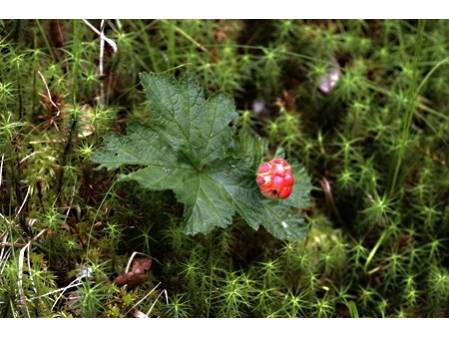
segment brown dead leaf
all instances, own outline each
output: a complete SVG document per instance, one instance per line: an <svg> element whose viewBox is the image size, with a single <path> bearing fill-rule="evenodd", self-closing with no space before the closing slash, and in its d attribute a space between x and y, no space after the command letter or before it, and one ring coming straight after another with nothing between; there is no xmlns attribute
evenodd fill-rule
<svg viewBox="0 0 449 337"><path fill-rule="evenodd" d="M128 287L132 288L145 282L148 278L148 271L150 270L152 263L152 259L150 257L146 258L134 259L132 266L131 271L127 273L123 273L116 277L114 281L118 286L128 285Z"/></svg>
<svg viewBox="0 0 449 337"><path fill-rule="evenodd" d="M295 107L295 96L290 93L289 91L285 90L283 90L282 98L277 98L275 105L279 107L280 109L284 109L288 111L293 111Z"/></svg>

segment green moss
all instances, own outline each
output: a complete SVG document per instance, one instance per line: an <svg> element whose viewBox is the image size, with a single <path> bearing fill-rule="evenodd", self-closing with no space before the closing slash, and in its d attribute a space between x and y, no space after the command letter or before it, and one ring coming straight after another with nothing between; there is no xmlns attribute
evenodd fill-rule
<svg viewBox="0 0 449 337"><path fill-rule="evenodd" d="M278 20L269 21L155 20L114 20L106 22L106 35L117 43L117 53L107 46L103 62L103 76L99 76L99 37L81 20L4 20L1 28L6 32L0 40L0 242L6 242L0 246L0 317L128 317L136 314L134 308L153 317L437 317L449 315L446 303L449 286L447 241L449 237L448 172L449 115L447 94L449 29L446 21ZM182 207L171 192L147 192L133 183L114 184L116 173L97 170L90 161L106 134L124 132L127 124L151 120L137 79L140 72L195 73L207 95L219 92L234 98L240 118L235 128L251 129L267 140L271 154L281 146L288 156L304 163L314 186L313 203L305 213L309 230L307 239L290 242L278 241L263 229L252 231L236 216L229 228L191 237L182 234ZM124 271L134 251L154 257L148 281L132 289L119 288L112 280ZM341 75L334 89L326 94L318 90L319 80L338 62ZM90 22L99 28L99 20Z"/></svg>

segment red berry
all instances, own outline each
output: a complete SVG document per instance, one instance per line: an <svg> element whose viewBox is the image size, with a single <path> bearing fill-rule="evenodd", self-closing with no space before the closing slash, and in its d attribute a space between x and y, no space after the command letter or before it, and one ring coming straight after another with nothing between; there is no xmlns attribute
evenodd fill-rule
<svg viewBox="0 0 449 337"><path fill-rule="evenodd" d="M279 198L284 199L289 197L292 191L292 188L289 186L285 186L287 187L283 187L281 191L280 189L279 196Z"/></svg>
<svg viewBox="0 0 449 337"><path fill-rule="evenodd" d="M288 162L285 160L281 158L276 158L272 160L272 163L280 164L284 166L288 166Z"/></svg>
<svg viewBox="0 0 449 337"><path fill-rule="evenodd" d="M273 173L277 175L284 176L285 174L285 169L284 165L280 164L274 164L272 170Z"/></svg>
<svg viewBox="0 0 449 337"><path fill-rule="evenodd" d="M289 185L293 185L294 183L294 179L292 175L288 173L286 174L285 175L283 179L284 182Z"/></svg>
<svg viewBox="0 0 449 337"><path fill-rule="evenodd" d="M264 163L262 164L261 164L258 171L261 173L263 173L269 171L271 169L271 165L268 163Z"/></svg>
<svg viewBox="0 0 449 337"><path fill-rule="evenodd" d="M265 177L264 177L260 175L258 176L257 176L256 180L258 185L260 186L264 184L265 182Z"/></svg>
<svg viewBox="0 0 449 337"><path fill-rule="evenodd" d="M258 168L256 181L262 194L269 198L279 198L283 199L288 198L291 194L294 183L294 179L291 168L287 161L281 158L276 158L268 162L262 163Z"/></svg>
<svg viewBox="0 0 449 337"><path fill-rule="evenodd" d="M284 183L283 178L281 176L277 175L275 177L274 175L273 182L273 186L278 190L279 190L283 187Z"/></svg>

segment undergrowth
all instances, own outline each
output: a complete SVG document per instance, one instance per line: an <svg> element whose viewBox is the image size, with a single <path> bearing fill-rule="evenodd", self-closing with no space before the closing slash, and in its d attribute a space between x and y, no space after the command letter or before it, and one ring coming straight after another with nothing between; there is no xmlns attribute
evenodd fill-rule
<svg viewBox="0 0 449 337"><path fill-rule="evenodd" d="M55 20L0 21L0 315L4 317L124 317L145 315L155 317L448 317L449 275L448 261L449 217L449 151L448 68L449 29L446 21L319 21L129 20L94 20L89 23L110 39L103 44L87 22ZM262 228L255 232L237 215L228 227L193 236L183 233L183 208L172 191L146 191L133 181L117 182L117 175L126 171L99 170L91 158L109 134L125 134L127 125L152 120L138 76L144 71L178 76L187 72L195 74L207 96L218 93L234 98L239 124L265 139L272 154L281 146L288 157L302 163L313 181L312 202L305 214L308 231L306 238L290 241L277 240ZM153 260L148 279L134 287L120 286L113 280L127 269L128 261L138 256L151 256ZM330 71L335 73L335 83L324 89L322 81L330 81Z"/></svg>

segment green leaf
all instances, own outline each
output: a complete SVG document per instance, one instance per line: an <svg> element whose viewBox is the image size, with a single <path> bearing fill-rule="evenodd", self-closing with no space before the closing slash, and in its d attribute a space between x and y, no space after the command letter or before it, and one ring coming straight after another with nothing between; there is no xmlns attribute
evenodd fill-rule
<svg viewBox="0 0 449 337"><path fill-rule="evenodd" d="M178 201L184 203L185 207L184 211L185 227L185 232L188 234L205 233L209 232L216 227L220 227L224 228L232 222L232 218L235 212L232 204L223 189L221 182L220 175L214 175L209 172L204 172L193 175L186 181L184 187L175 191Z"/></svg>
<svg viewBox="0 0 449 337"><path fill-rule="evenodd" d="M105 138L105 144L107 144L102 150L95 153L92 159L95 162L100 164L100 167L104 167L110 170L118 168L124 165L140 165L145 166L150 165L159 166L168 164L170 166L176 165L177 161L175 153L161 138L158 133L144 127L135 125L128 128L126 137L122 137L115 135L111 135Z"/></svg>
<svg viewBox="0 0 449 337"><path fill-rule="evenodd" d="M265 154L267 150L268 146L267 142L262 139L258 136L253 134L249 129L243 128L238 134L236 138L237 142L235 149L235 156L239 162L242 160L248 165L248 169L254 173L257 169L259 165L263 160Z"/></svg>
<svg viewBox="0 0 449 337"><path fill-rule="evenodd" d="M267 149L267 144L259 137L255 136L248 130L241 130L237 135L230 125L236 117L235 108L230 100L222 96L215 96L207 101L197 82L189 76L178 82L166 75L144 74L140 76L146 92L153 123L151 128L136 126L129 127L125 136L112 135L106 138L104 147L95 153L91 160L110 170L129 165L141 167L132 172L120 175L120 180L134 180L145 188L152 190L173 190L178 201L184 205L185 232L189 234L206 233L217 227L224 228L232 223L233 217L237 214L256 230L262 225L278 239L296 239L304 236L306 227L300 210L307 206L311 187L309 179L303 168L296 165L294 169L296 182L292 196L286 200L268 200L259 192L255 179L255 172Z"/></svg>
<svg viewBox="0 0 449 337"><path fill-rule="evenodd" d="M194 165L199 166L205 165L223 157L227 151L233 135L232 129L228 126L237 116L233 103L230 99L223 96L215 96L206 101L203 92L196 79L186 76L177 82L173 77L150 73L141 75L140 77L146 93L151 115L157 131L175 151L180 149Z"/></svg>

